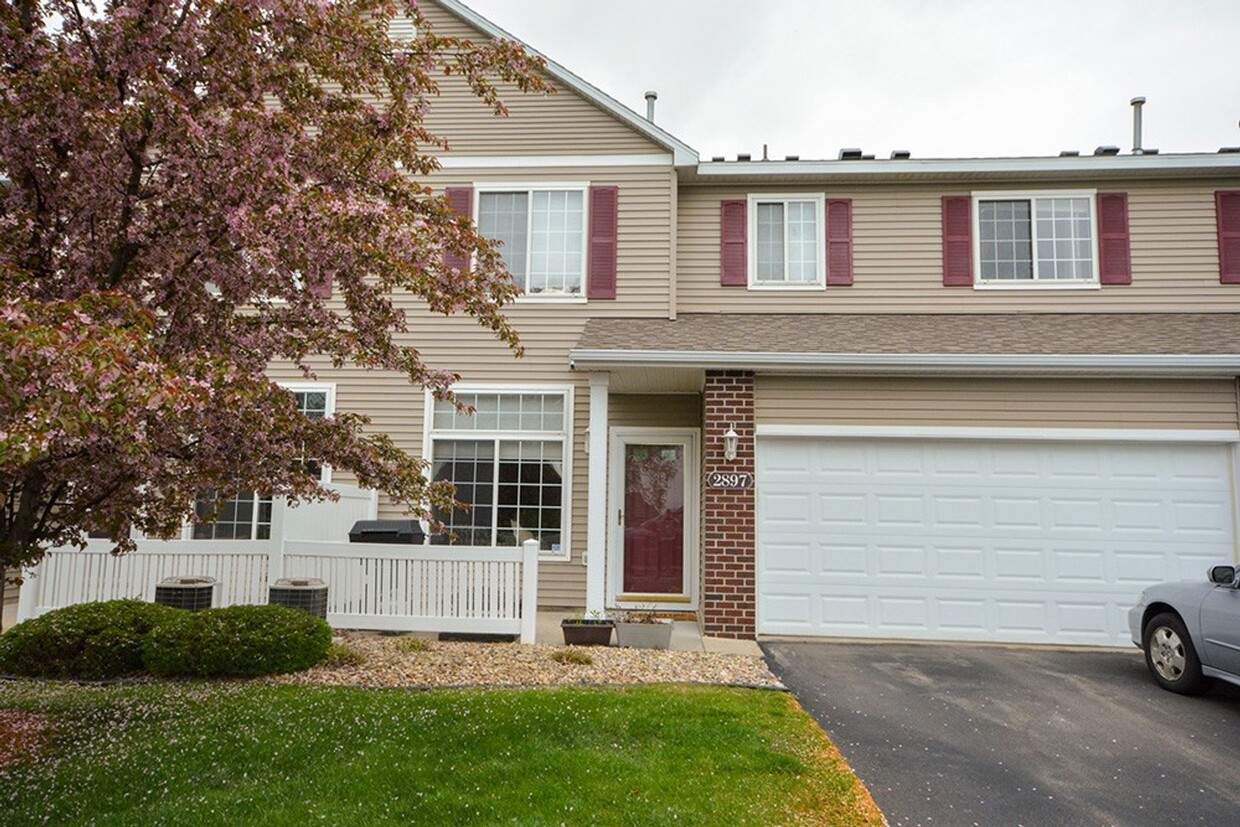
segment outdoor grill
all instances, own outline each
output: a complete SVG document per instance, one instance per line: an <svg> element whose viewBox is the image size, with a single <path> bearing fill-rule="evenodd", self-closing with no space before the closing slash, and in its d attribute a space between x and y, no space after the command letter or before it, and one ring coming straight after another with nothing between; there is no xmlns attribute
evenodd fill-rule
<svg viewBox="0 0 1240 827"><path fill-rule="evenodd" d="M395 520L361 520L356 522L349 533L349 542L358 543L422 544L425 536L418 521L411 519L399 519Z"/></svg>

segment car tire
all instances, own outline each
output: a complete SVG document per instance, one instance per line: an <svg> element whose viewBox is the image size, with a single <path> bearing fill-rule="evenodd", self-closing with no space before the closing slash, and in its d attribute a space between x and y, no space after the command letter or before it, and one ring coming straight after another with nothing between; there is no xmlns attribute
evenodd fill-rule
<svg viewBox="0 0 1240 827"><path fill-rule="evenodd" d="M1143 637L1143 646L1146 664L1156 683L1166 690L1185 695L1195 695L1204 692L1211 683L1202 673L1201 664L1187 630L1180 617L1172 612L1164 612L1153 617L1145 626Z"/></svg>

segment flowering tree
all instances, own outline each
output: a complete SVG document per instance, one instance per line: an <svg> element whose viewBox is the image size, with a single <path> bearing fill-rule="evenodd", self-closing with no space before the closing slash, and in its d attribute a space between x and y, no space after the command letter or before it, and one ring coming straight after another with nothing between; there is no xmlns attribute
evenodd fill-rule
<svg viewBox="0 0 1240 827"><path fill-rule="evenodd" d="M435 35L411 0L107 0L103 2L0 0L0 353L0 568L33 563L50 546L81 541L87 529L105 530L128 550L130 528L164 538L177 533L200 489L252 490L293 499L324 496L297 458L318 457L414 509L444 493L426 482L422 466L351 413L313 422L263 372L274 361L306 367L313 360L395 370L442 396L455 377L426 368L391 297L405 290L443 314L466 313L519 353L518 338L501 311L515 291L495 250L418 179L438 168L431 153L448 145L423 122L444 75L460 75L482 104L503 115L500 85L526 92L548 92L537 61L509 42L476 43ZM415 21L417 36L396 42L386 23L399 12ZM448 260L476 257L469 273L444 264Z"/></svg>

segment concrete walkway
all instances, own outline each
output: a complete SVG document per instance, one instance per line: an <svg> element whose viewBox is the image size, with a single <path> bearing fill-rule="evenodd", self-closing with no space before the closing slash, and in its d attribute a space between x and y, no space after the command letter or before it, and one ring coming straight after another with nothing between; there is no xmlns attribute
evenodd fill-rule
<svg viewBox="0 0 1240 827"><path fill-rule="evenodd" d="M738 640L703 636L696 621L679 621L674 621L670 650L687 651L710 652L756 657L763 657L763 652L754 640ZM563 637L560 627L561 620L571 617L581 617L581 612L561 611L539 611L537 620L536 643L547 645L563 645Z"/></svg>

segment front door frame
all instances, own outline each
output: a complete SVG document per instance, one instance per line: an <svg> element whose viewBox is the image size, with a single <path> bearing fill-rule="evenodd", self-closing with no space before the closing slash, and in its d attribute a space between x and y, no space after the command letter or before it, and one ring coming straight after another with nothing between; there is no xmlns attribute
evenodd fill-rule
<svg viewBox="0 0 1240 827"><path fill-rule="evenodd" d="M695 428L614 427L609 430L609 466L610 472L607 519L608 529L608 563L607 606L622 609L651 608L663 611L696 611L698 605L700 498L700 430ZM627 444L662 444L683 446L685 467L684 562L684 580L683 593L664 600L626 599L621 590L624 568L624 532L620 520L620 511L623 506L625 487L624 449Z"/></svg>

